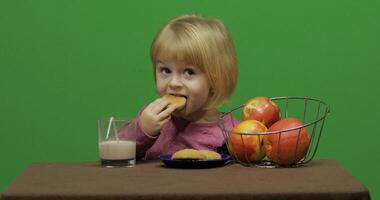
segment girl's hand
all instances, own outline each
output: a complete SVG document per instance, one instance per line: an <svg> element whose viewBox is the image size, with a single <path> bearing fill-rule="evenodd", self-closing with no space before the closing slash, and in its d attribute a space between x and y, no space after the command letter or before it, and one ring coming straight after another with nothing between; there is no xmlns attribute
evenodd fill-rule
<svg viewBox="0 0 380 200"><path fill-rule="evenodd" d="M166 100L162 98L158 98L147 106L143 111L140 117L140 121L142 130L146 133L152 136L157 136L160 131L165 123L166 123L170 120L172 112L176 109L176 105L172 104L171 104Z"/></svg>

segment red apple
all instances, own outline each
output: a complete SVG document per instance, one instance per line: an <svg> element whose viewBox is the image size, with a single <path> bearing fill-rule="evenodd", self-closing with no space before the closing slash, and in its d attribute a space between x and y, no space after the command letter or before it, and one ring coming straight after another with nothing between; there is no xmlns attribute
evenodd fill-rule
<svg viewBox="0 0 380 200"><path fill-rule="evenodd" d="M261 160L265 155L263 147L263 135L256 134L268 131L264 124L256 120L247 120L242 122L241 122L234 127L229 134L229 150L231 155L236 156L238 160L245 162L257 162Z"/></svg>
<svg viewBox="0 0 380 200"><path fill-rule="evenodd" d="M266 155L275 163L282 165L289 165L297 163L299 161L306 155L310 141L308 133L307 128L297 128L293 130L287 131L282 130L290 129L301 126L304 126L302 122L296 119L292 118L287 118L279 121L272 125L268 130L268 134L264 136L264 147ZM276 131L284 131L279 133L271 134L269 133Z"/></svg>
<svg viewBox="0 0 380 200"><path fill-rule="evenodd" d="M251 119L256 120L261 122L267 127L269 127L274 123L280 119L280 110L276 103L269 98L267 97L259 96L261 97L257 97L253 98L246 102L244 107L243 108L242 119L244 120Z"/></svg>

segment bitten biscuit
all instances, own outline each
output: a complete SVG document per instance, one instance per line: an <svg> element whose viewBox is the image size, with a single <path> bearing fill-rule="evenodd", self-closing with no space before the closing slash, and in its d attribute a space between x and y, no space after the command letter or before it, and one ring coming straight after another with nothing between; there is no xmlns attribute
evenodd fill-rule
<svg viewBox="0 0 380 200"><path fill-rule="evenodd" d="M179 110L183 109L185 106L186 102L186 98L184 97L176 96L168 94L167 94L162 97L162 98L166 99L168 101L172 104L175 104L177 108L175 109Z"/></svg>
<svg viewBox="0 0 380 200"><path fill-rule="evenodd" d="M200 153L204 155L205 155L207 160L220 160L222 159L220 154L214 151L206 150L199 150Z"/></svg>
<svg viewBox="0 0 380 200"><path fill-rule="evenodd" d="M176 152L172 155L172 158L173 160L178 159L188 159L199 160L203 160L207 158L205 154L203 154L199 151L194 149L183 149Z"/></svg>

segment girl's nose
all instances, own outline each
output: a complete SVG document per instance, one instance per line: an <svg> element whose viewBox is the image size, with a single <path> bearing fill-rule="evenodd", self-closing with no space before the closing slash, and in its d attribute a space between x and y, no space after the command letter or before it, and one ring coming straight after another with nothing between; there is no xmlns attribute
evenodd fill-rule
<svg viewBox="0 0 380 200"><path fill-rule="evenodd" d="M182 81L180 76L176 75L174 75L171 79L169 83L169 87L172 88L179 88L183 86Z"/></svg>

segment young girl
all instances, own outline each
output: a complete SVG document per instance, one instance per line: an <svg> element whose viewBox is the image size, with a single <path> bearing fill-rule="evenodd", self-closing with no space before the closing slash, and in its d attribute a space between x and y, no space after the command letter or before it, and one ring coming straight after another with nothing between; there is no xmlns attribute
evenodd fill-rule
<svg viewBox="0 0 380 200"><path fill-rule="evenodd" d="M163 154L171 154L179 150L186 148L215 150L224 144L224 134L219 126L221 114L216 108L227 101L234 91L237 79L237 62L233 42L230 34L225 26L220 20L196 15L184 15L175 18L164 25L155 38L151 47L151 58L157 91L160 97L142 109L136 119L136 144L137 158L156 159ZM164 94L169 94L186 98L186 103L184 108L180 110L163 98ZM231 128L237 121L227 114L221 122L225 128Z"/></svg>

